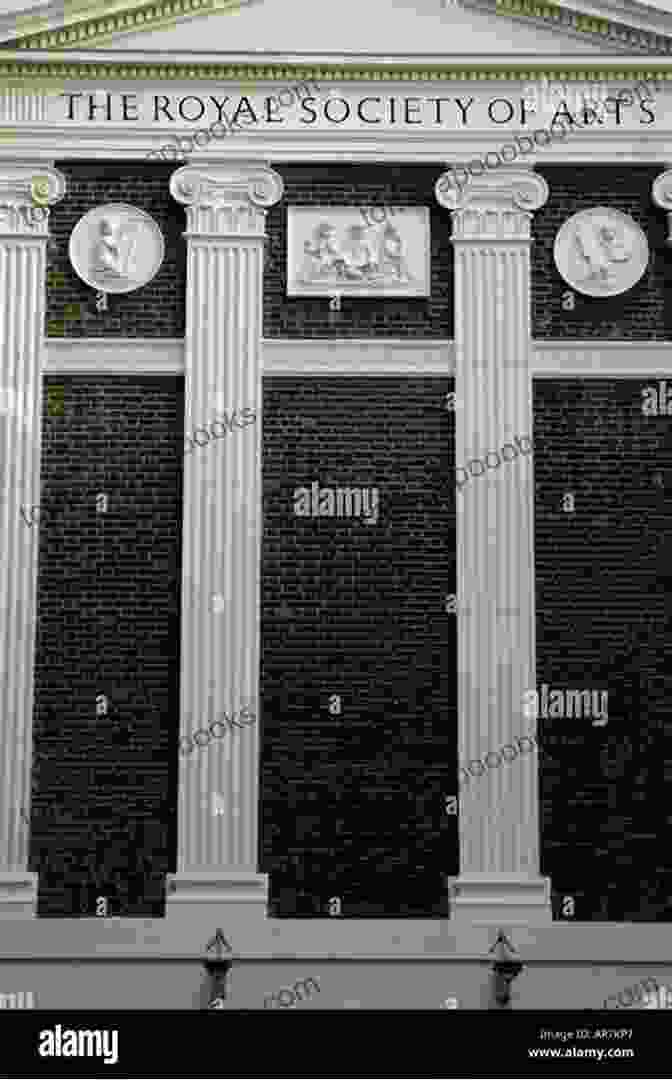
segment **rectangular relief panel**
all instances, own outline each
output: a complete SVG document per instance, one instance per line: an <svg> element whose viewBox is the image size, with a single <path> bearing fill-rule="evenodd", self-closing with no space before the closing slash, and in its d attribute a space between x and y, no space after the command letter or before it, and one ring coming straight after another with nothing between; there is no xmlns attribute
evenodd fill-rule
<svg viewBox="0 0 672 1080"><path fill-rule="evenodd" d="M287 296L418 297L430 295L430 232L428 207L363 207L288 207Z"/></svg>

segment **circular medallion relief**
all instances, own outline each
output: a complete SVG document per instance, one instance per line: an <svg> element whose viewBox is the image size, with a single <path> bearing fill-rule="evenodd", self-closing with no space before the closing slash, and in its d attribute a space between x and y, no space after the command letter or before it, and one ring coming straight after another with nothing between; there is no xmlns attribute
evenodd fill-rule
<svg viewBox="0 0 672 1080"><path fill-rule="evenodd" d="M157 273L163 261L165 250L164 240L160 229L152 217L142 210L126 204L106 204L89 211L77 222L70 236L69 247L70 260L78 276L88 285L98 291L113 294L130 292L147 284Z"/></svg>
<svg viewBox="0 0 672 1080"><path fill-rule="evenodd" d="M554 258L557 269L565 281L575 290L593 297L618 295L632 288L643 275L649 260L649 250L645 234L630 216L620 211L605 207L596 207L578 212L563 223L556 236L554 247Z"/></svg>

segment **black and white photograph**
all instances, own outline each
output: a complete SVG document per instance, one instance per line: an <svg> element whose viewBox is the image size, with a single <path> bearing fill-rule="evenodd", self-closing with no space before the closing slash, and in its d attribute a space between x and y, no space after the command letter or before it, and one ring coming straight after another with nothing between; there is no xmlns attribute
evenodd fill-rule
<svg viewBox="0 0 672 1080"><path fill-rule="evenodd" d="M592 1068L665 1076L659 1013L672 1008L672 865L667 790L672 760L672 0L0 0L0 1034L0 1076L209 1076L540 1076L580 1076Z"/></svg>

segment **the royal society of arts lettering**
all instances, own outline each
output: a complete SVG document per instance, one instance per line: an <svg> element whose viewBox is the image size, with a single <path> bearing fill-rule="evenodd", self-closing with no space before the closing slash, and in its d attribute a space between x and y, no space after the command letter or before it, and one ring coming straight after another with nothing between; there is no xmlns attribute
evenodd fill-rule
<svg viewBox="0 0 672 1080"><path fill-rule="evenodd" d="M456 96L428 97L371 95L352 97L305 95L297 106L296 116L280 114L273 96L212 94L203 96L193 94L119 93L100 91L96 92L67 92L57 96L61 120L102 123L109 122L172 123L222 121L223 116L231 121L267 125L368 125L442 127L449 129L495 127L510 124L526 127L533 124L536 111L534 103L524 98ZM608 126L619 126L623 123L646 125L655 123L655 103L651 100L639 100L627 108L616 110L599 121ZM567 102L558 101L553 119L569 115Z"/></svg>

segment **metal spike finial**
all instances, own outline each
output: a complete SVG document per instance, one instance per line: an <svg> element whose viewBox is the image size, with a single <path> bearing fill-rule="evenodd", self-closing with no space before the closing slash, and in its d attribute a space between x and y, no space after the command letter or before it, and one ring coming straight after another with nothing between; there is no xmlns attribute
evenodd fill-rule
<svg viewBox="0 0 672 1080"><path fill-rule="evenodd" d="M502 930L498 928L497 938L489 950L491 952L495 951L498 945L500 946L500 959L502 953L506 954L507 950L509 954L517 953L517 949L512 944Z"/></svg>
<svg viewBox="0 0 672 1080"><path fill-rule="evenodd" d="M217 960L222 959L223 948L225 948L228 953L232 953L232 948L223 934L222 928L217 928L215 934L206 945L206 953L210 953L211 949L215 949L215 955Z"/></svg>

